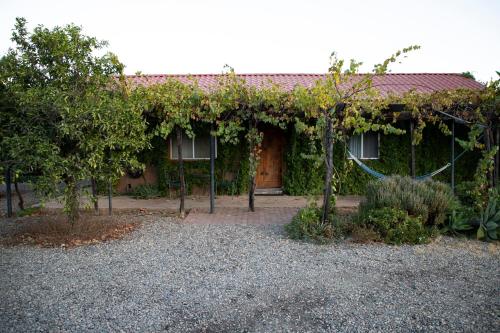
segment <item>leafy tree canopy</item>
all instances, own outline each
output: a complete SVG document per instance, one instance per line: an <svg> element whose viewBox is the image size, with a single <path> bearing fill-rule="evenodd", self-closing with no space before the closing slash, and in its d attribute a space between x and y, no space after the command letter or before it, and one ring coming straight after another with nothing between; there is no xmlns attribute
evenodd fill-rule
<svg viewBox="0 0 500 333"><path fill-rule="evenodd" d="M103 53L106 43L83 34L81 28L72 24L51 29L39 25L30 33L27 29L25 19L17 18L12 35L14 46L0 59L0 81L2 95L0 140L3 164L11 166L26 174L35 175L34 182L36 189L48 196L56 195L58 184L62 181L66 183L65 196L65 206L71 222L78 218L78 199L77 182L91 177L109 181L119 176L128 165L139 167L135 157L137 152L147 145L145 134L146 125L141 116L141 111L129 97L124 80L120 79L124 67L113 53Z"/></svg>

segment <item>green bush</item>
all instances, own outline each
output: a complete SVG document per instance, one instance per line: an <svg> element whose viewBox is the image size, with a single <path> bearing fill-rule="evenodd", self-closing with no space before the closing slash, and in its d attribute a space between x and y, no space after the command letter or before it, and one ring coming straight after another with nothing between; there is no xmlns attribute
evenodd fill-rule
<svg viewBox="0 0 500 333"><path fill-rule="evenodd" d="M443 224L450 209L455 205L457 201L452 192L451 188L446 184L432 180L420 181L415 180L409 177L393 176L380 180L372 181L368 184L366 194L366 201L360 205L360 212L363 214L374 209L391 208L404 211L410 216L420 217L425 225L430 226L435 226Z"/></svg>
<svg viewBox="0 0 500 333"><path fill-rule="evenodd" d="M161 196L161 192L159 191L158 187L150 184L143 184L145 185L140 185L134 188L132 192L131 191L131 196L137 199L147 199L159 197Z"/></svg>
<svg viewBox="0 0 500 333"><path fill-rule="evenodd" d="M369 210L366 214L362 216L362 223L367 229L371 228L381 236L379 237L389 244L418 244L427 243L432 234L424 225L422 218L419 216L410 216L406 211L395 208L386 207Z"/></svg>
<svg viewBox="0 0 500 333"><path fill-rule="evenodd" d="M473 181L466 181L456 185L455 190L456 195L459 200L462 204L463 205L473 207L475 203L475 199L473 195L473 192L475 184Z"/></svg>
<svg viewBox="0 0 500 333"><path fill-rule="evenodd" d="M321 222L321 209L314 204L312 204L304 208L300 209L289 224L285 225L285 231L291 239L311 241L319 243L326 243L336 238L340 237L349 231L350 223L344 219L343 220L338 216L332 214L329 220L332 222L325 223Z"/></svg>

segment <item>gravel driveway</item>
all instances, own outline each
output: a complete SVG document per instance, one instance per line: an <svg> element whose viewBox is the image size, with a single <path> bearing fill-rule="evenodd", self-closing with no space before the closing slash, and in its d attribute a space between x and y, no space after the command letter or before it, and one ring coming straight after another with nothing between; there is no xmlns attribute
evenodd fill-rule
<svg viewBox="0 0 500 333"><path fill-rule="evenodd" d="M361 245L346 243L324 246L293 242L286 239L281 226L209 225L184 225L171 218L150 216L141 229L119 241L67 250L26 247L0 248L0 331L104 331L239 332L424 331L460 331L491 332L500 330L499 254L497 246L478 242L444 238L430 245L393 247L382 245Z"/></svg>

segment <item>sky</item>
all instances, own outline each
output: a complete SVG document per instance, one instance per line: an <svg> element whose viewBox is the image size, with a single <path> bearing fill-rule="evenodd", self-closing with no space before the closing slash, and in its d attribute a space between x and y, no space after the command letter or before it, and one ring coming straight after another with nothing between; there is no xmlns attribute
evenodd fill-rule
<svg viewBox="0 0 500 333"><path fill-rule="evenodd" d="M121 1L106 0L64 1L38 0L0 0L0 54L4 54L11 45L10 38L16 17L26 17L30 29L40 24L49 27L74 23L83 27L84 33L109 42L109 50L115 53L126 66L126 74L133 74L139 71L145 74L201 74L222 72L226 64L234 68L237 73L325 73L328 68L330 54L334 51L343 59L353 58L364 63L362 71L368 71L396 51L410 45L420 45L421 49L412 53L401 63L390 68L392 72L442 72L458 73L469 71L479 80L485 82L498 76L494 72L500 69L500 0L452 1L378 0L374 1L270 0L214 0L155 1L151 0Z"/></svg>

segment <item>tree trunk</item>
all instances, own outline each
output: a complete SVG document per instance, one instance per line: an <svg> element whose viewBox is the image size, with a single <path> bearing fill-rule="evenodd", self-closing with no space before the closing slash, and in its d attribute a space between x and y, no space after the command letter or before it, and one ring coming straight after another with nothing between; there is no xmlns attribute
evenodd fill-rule
<svg viewBox="0 0 500 333"><path fill-rule="evenodd" d="M178 161L180 188L180 206L179 210L181 218L185 218L185 189L184 168L182 154L182 131L180 127L176 126L177 145L178 155Z"/></svg>
<svg viewBox="0 0 500 333"><path fill-rule="evenodd" d="M258 156L257 155L257 149L255 139L250 138L250 160L251 158L250 164L249 190L248 194L249 210L253 213L255 210L255 194L256 182L257 160ZM253 132L256 127L251 120L249 126L250 127L249 132Z"/></svg>
<svg viewBox="0 0 500 333"><path fill-rule="evenodd" d="M94 208L95 212L98 213L99 209L98 203L97 188L96 178L91 178L92 197Z"/></svg>
<svg viewBox="0 0 500 333"><path fill-rule="evenodd" d="M14 180L14 185L16 193L18 197L18 205L20 210L24 210L24 200L21 191L19 189L17 179L15 182Z"/></svg>
<svg viewBox="0 0 500 333"><path fill-rule="evenodd" d="M487 128L485 131L485 143L486 149L488 152L491 151L492 147L492 132L490 128ZM487 173L488 183L490 188L492 188L494 185L494 180L493 173L489 171Z"/></svg>
<svg viewBox="0 0 500 333"><path fill-rule="evenodd" d="M333 174L333 150L332 127L332 120L328 114L326 118L325 139L324 137L325 145L325 174L324 193L323 198L322 221L323 223L327 223L329 220L330 205L331 195L332 180Z"/></svg>
<svg viewBox="0 0 500 333"><path fill-rule="evenodd" d="M66 179L65 202L65 209L69 222L73 225L79 218L79 198L78 187L76 182L73 177Z"/></svg>

